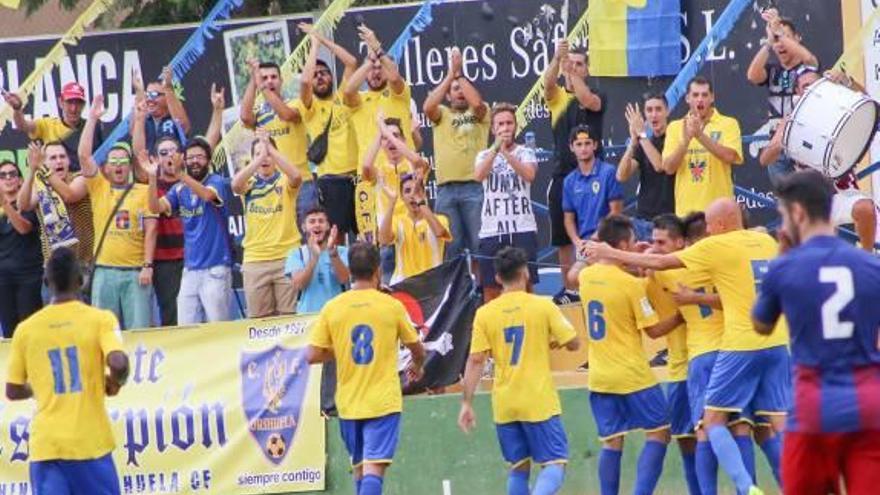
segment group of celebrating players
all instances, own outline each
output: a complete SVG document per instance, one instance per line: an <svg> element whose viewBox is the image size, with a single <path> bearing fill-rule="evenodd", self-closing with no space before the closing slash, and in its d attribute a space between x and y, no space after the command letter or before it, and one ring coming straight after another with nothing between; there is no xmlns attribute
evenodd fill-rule
<svg viewBox="0 0 880 495"><path fill-rule="evenodd" d="M602 446L596 467L602 495L619 493L624 438L629 431L644 430L645 439L635 475L635 494L653 494L661 476L668 443L677 438L690 494L716 494L718 465L731 478L738 494L758 495L752 439L758 443L786 494L838 494L842 477L849 495L871 494L880 480L880 305L871 304L880 287L880 260L836 238L831 207L836 192L826 176L814 171L798 171L776 181L776 192L782 223L777 238L745 227L742 211L732 197L715 198L704 210L681 218L670 213L653 218L650 247L639 241L635 223L614 208L599 221L591 240L583 239L570 217L565 222L579 254L566 285L577 286L587 323L590 405ZM128 363L115 317L79 301L82 278L76 253L63 246L53 251L44 268L53 303L19 325L12 347L5 395L11 400L37 398L38 410L30 430L31 481L33 493L120 493L111 453L114 444L103 396L116 394L127 379ZM581 343L575 330L552 300L530 294L534 255L514 242L495 252L492 273L501 293L478 310L473 324L470 354L462 382L464 392L458 424L465 433L477 427L473 400L489 358L494 364L493 417L503 458L510 465L506 493L548 495L561 491L570 452L550 365L550 349L578 350ZM398 442L403 404L396 361L401 343L411 351L410 378L419 379L427 354L401 303L382 291L382 256L374 242L356 242L346 250L351 287L325 304L310 332L309 363L337 362L336 400L342 437L352 459L356 495L379 495ZM670 385L663 391L643 352L642 335L669 340ZM587 126L573 126L567 142L580 163L579 141L599 141ZM695 116L680 132L706 137ZM578 82L570 92L602 101ZM495 154L483 160L486 171L494 165ZM541 467L530 487L532 465ZM646 139L636 128L634 142ZM505 153L496 147L483 153Z"/></svg>

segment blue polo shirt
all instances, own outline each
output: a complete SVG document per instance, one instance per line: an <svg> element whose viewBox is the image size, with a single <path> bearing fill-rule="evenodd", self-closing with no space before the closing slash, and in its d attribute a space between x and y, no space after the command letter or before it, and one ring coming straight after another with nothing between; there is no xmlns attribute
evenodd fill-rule
<svg viewBox="0 0 880 495"><path fill-rule="evenodd" d="M610 213L610 201L623 199L622 185L616 180L616 167L603 161L596 160L590 173L586 175L581 172L580 168L576 168L565 177L563 185L563 195L562 208L564 212L571 212L575 214L579 235L584 239L588 238L596 231L600 220Z"/></svg>
<svg viewBox="0 0 880 495"><path fill-rule="evenodd" d="M164 197L171 206L172 214L181 217L184 228L184 266L189 269L206 269L216 266L228 266L232 264L231 239L228 229L228 214L225 204L232 195L230 180L211 173L204 179L203 184L207 187L213 189L221 200L219 204L208 203L197 195L180 181L169 190Z"/></svg>
<svg viewBox="0 0 880 495"><path fill-rule="evenodd" d="M336 278L328 251L322 251L308 286L301 291L297 305L297 313L318 313L328 301L341 293L344 288ZM285 276L290 277L293 273L303 270L312 256L307 246L303 245L291 250L285 263ZM343 263L348 267L348 251L346 246L338 246L337 251Z"/></svg>

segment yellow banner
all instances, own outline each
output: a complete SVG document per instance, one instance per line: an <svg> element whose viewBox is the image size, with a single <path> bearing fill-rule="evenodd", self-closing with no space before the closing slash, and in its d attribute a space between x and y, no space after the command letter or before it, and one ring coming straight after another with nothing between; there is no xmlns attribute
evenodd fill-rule
<svg viewBox="0 0 880 495"><path fill-rule="evenodd" d="M123 494L182 493L249 494L323 490L325 486L325 423L320 413L321 366L309 366L305 360L306 335L314 316L228 322L180 328L125 332L123 336L131 365L131 377L118 396L106 400L117 446L113 453ZM31 400L18 402L0 402L0 493L27 494L29 422L36 404ZM0 363L7 363L11 342L0 341Z"/></svg>

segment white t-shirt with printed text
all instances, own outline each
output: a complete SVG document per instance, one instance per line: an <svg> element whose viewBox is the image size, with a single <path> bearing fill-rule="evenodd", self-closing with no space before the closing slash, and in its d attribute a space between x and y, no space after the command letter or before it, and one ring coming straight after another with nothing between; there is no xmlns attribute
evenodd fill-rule
<svg viewBox="0 0 880 495"><path fill-rule="evenodd" d="M495 156L491 172L482 183L484 194L481 216L482 223L479 235L480 239L503 235L508 235L517 233L536 232L537 226L531 201L530 183L520 177L500 152ZM537 161L534 150L517 144L512 153L520 162L535 165ZM474 162L479 164L490 151L488 149L480 152Z"/></svg>

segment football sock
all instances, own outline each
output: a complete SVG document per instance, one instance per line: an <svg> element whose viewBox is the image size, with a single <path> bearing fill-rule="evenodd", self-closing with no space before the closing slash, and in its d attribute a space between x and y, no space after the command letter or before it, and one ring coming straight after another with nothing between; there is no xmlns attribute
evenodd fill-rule
<svg viewBox="0 0 880 495"><path fill-rule="evenodd" d="M355 482L355 495L359 495L362 483L362 479L356 479Z"/></svg>
<svg viewBox="0 0 880 495"><path fill-rule="evenodd" d="M717 474L718 462L709 441L698 441L696 451L696 463L697 477L699 482L700 492L703 495L717 495Z"/></svg>
<svg viewBox="0 0 880 495"><path fill-rule="evenodd" d="M529 495L529 489L528 484L530 472L528 471L514 470L510 470L508 475L507 492L508 495Z"/></svg>
<svg viewBox="0 0 880 495"><path fill-rule="evenodd" d="M689 494L692 495L701 495L700 487L697 476L696 465L696 453L687 453L681 452L685 478L687 482Z"/></svg>
<svg viewBox="0 0 880 495"><path fill-rule="evenodd" d="M649 495L653 494L663 469L663 463L667 447L666 443L654 440L646 440L638 460L634 494L637 495Z"/></svg>
<svg viewBox="0 0 880 495"><path fill-rule="evenodd" d="M772 470L774 476L777 482L781 486L780 468L781 448L781 434L776 434L776 435L768 439L763 443L760 446L763 451Z"/></svg>
<svg viewBox="0 0 880 495"><path fill-rule="evenodd" d="M360 491L358 495L382 495L383 478L375 475L370 474L368 475L364 475L361 481Z"/></svg>
<svg viewBox="0 0 880 495"><path fill-rule="evenodd" d="M536 480L532 495L554 495L561 489L564 479L565 469L563 464L550 464L543 467Z"/></svg>
<svg viewBox="0 0 880 495"><path fill-rule="evenodd" d="M707 432L711 445L712 449L724 471L728 474L734 483L738 494L747 494L750 488L753 484L753 479L744 465L742 456L732 434L724 424L708 426Z"/></svg>
<svg viewBox="0 0 880 495"><path fill-rule="evenodd" d="M749 435L742 436L738 435L734 435L734 438L740 451L742 457L743 463L753 482L754 485L757 481L756 472L756 468L752 437Z"/></svg>
<svg viewBox="0 0 880 495"><path fill-rule="evenodd" d="M612 450L613 449L602 448L600 452L599 461L599 473L600 489L601 495L618 495L619 489L622 451Z"/></svg>

